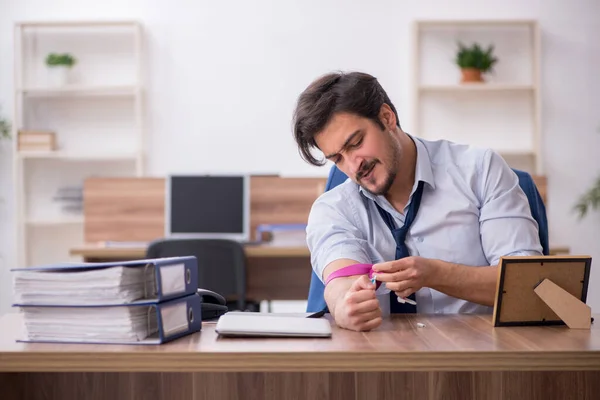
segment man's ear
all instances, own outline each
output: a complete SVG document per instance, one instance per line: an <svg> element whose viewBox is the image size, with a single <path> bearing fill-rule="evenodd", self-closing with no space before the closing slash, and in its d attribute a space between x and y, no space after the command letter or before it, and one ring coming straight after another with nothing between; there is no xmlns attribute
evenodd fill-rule
<svg viewBox="0 0 600 400"><path fill-rule="evenodd" d="M385 125L386 130L395 130L397 123L395 114L391 108L388 104L384 103L380 108L379 117L380 121Z"/></svg>

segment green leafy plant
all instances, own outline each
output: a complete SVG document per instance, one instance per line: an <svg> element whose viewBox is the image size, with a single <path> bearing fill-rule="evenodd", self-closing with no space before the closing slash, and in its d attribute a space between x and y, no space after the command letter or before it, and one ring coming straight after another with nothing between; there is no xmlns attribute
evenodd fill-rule
<svg viewBox="0 0 600 400"><path fill-rule="evenodd" d="M579 200L575 206L575 209L578 213L580 219L586 216L590 209L594 209L595 210L600 208L600 176L598 176L595 182L590 189L587 190L579 199Z"/></svg>
<svg viewBox="0 0 600 400"><path fill-rule="evenodd" d="M575 210L579 215L580 219L584 218L591 209L595 210L600 208L600 174L596 180L594 184L584 193L579 197L578 201L575 205ZM600 134L600 127L598 131Z"/></svg>
<svg viewBox="0 0 600 400"><path fill-rule="evenodd" d="M8 139L12 136L10 136L11 126L9 121L0 115L0 140L4 139Z"/></svg>
<svg viewBox="0 0 600 400"><path fill-rule="evenodd" d="M61 54L54 53L50 53L46 58L46 64L51 67L56 66L64 66L71 67L76 64L77 60L71 55L67 53Z"/></svg>
<svg viewBox="0 0 600 400"><path fill-rule="evenodd" d="M458 50L455 61L458 66L462 69L473 68L479 70L484 73L493 71L494 66L498 60L494 55L494 46L490 45L487 49L483 49L478 43L475 43L469 47L458 41Z"/></svg>

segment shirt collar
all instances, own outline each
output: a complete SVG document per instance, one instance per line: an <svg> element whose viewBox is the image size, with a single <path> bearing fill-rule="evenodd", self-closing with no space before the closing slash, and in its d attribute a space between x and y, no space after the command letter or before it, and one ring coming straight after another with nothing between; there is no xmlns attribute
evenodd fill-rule
<svg viewBox="0 0 600 400"><path fill-rule="evenodd" d="M412 191L415 192L418 182L422 181L430 185L435 190L435 184L431 162L428 150L420 139L416 138L409 134L406 134L412 139L415 144L417 152L417 157L415 171L415 182ZM375 196L365 190L359 185L359 191L365 196L373 200L377 197L383 197L381 196Z"/></svg>

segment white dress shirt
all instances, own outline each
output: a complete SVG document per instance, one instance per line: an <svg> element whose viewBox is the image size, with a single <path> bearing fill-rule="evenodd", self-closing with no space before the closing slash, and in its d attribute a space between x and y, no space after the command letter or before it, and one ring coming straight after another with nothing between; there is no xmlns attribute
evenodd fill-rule
<svg viewBox="0 0 600 400"><path fill-rule="evenodd" d="M483 266L496 265L502 256L523 255L542 255L537 223L532 217L527 198L519 185L518 177L498 154L493 151L445 141L428 141L411 136L416 145L417 153L414 192L418 181L425 182L419 211L406 237L406 244L411 255L451 262L469 266ZM397 226L401 228L410 200L401 214L382 196L373 196L349 179L343 183L321 195L312 206L307 225L307 244L310 250L313 269L322 281L324 268L333 261L344 258L372 264L394 260L396 245L392 235L376 208L374 201L393 216ZM452 297L430 288L422 288L416 293L417 313L490 313L492 308ZM377 292L383 314L389 313L389 291L383 283Z"/></svg>

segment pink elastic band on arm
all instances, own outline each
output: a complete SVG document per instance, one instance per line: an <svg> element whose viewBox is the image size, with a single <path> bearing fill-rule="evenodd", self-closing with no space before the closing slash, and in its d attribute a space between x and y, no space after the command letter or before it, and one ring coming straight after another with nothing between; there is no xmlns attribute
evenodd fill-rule
<svg viewBox="0 0 600 400"><path fill-rule="evenodd" d="M326 285L332 280L340 277L344 277L356 275L361 275L368 274L370 280L373 274L372 264L354 264L343 268L341 268L331 273L326 280L325 285ZM376 282L377 289L380 286L381 282Z"/></svg>

